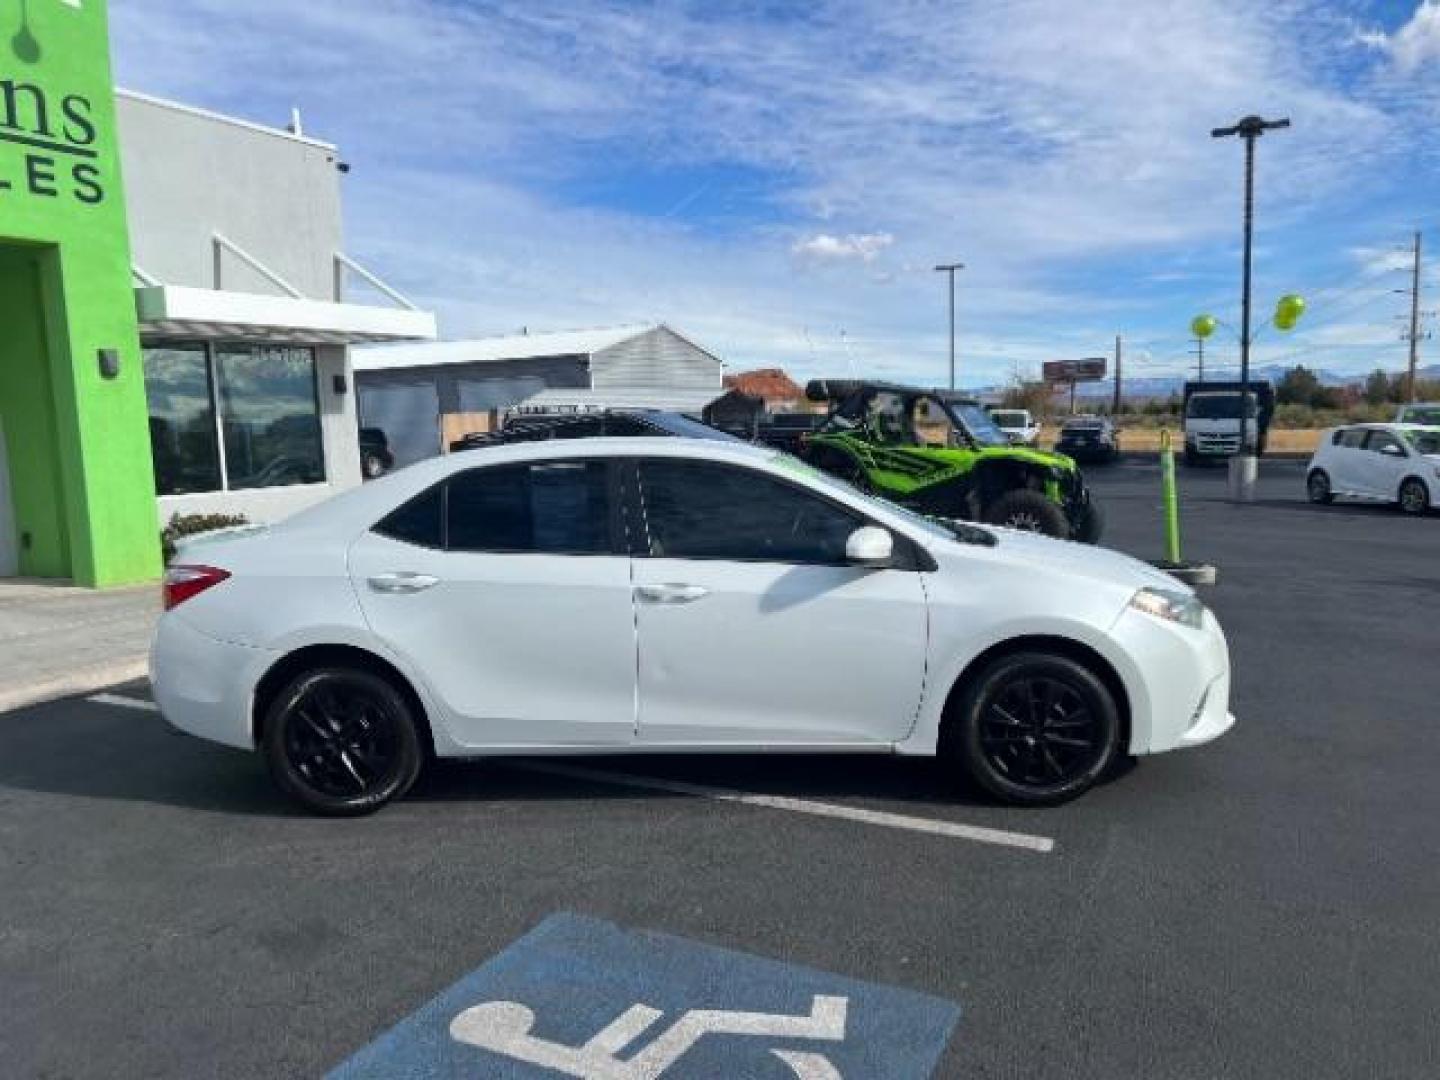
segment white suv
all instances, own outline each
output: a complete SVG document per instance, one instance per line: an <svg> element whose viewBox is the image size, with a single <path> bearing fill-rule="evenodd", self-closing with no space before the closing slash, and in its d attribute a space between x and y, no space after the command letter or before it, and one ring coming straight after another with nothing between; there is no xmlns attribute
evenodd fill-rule
<svg viewBox="0 0 1440 1080"><path fill-rule="evenodd" d="M1028 410L1018 409L990 409L990 415L994 422L1014 445L1037 446L1041 427Z"/></svg>
<svg viewBox="0 0 1440 1080"><path fill-rule="evenodd" d="M1394 503L1407 513L1422 514L1432 507L1440 508L1440 426L1407 424L1358 424L1325 431L1307 470L1307 494L1313 503L1328 503L1338 496Z"/></svg>

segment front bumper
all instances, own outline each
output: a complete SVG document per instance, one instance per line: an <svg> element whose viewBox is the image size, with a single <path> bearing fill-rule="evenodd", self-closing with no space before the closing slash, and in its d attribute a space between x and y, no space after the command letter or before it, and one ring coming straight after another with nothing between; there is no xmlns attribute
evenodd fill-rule
<svg viewBox="0 0 1440 1080"><path fill-rule="evenodd" d="M250 711L253 689L263 673L280 657L272 651L218 640L194 628L176 611L161 616L150 651L150 675L154 698L164 718L178 730L237 748L254 749L254 742Z"/></svg>
<svg viewBox="0 0 1440 1080"><path fill-rule="evenodd" d="M1147 754L1202 745L1226 733L1236 722L1229 709L1231 673L1228 646L1217 620L1207 609L1200 629L1171 624L1128 608L1112 627L1111 634L1134 666L1126 681L1131 700L1131 754Z"/></svg>

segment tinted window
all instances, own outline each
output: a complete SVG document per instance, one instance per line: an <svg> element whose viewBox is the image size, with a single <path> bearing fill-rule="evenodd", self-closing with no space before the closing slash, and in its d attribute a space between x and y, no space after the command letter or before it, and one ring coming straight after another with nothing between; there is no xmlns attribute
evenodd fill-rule
<svg viewBox="0 0 1440 1080"><path fill-rule="evenodd" d="M1367 433L1367 429L1347 429L1342 431L1339 443L1342 447L1349 448L1358 449L1362 447Z"/></svg>
<svg viewBox="0 0 1440 1080"><path fill-rule="evenodd" d="M157 493L163 495L221 490L221 483L207 351L203 346L146 347L143 354L144 379L149 409L149 424Z"/></svg>
<svg viewBox="0 0 1440 1080"><path fill-rule="evenodd" d="M852 514L816 496L752 470L707 463L654 460L641 463L641 485L652 554L659 557L732 559L737 560L832 564L843 564L847 536L865 522Z"/></svg>
<svg viewBox="0 0 1440 1080"><path fill-rule="evenodd" d="M324 482L325 474L313 351L301 348L223 345L216 348L216 366L228 485L233 490Z"/></svg>
<svg viewBox="0 0 1440 1080"><path fill-rule="evenodd" d="M478 469L455 476L448 484L447 549L467 551L597 554L611 550L607 472L604 462L548 462L537 464Z"/></svg>
<svg viewBox="0 0 1440 1080"><path fill-rule="evenodd" d="M1392 447L1403 452L1399 440L1388 432L1371 430L1365 449L1379 453L1388 447Z"/></svg>
<svg viewBox="0 0 1440 1080"><path fill-rule="evenodd" d="M375 526L374 531L395 540L426 547L439 548L443 547L442 516L443 499L442 494L444 485L437 485L397 509Z"/></svg>

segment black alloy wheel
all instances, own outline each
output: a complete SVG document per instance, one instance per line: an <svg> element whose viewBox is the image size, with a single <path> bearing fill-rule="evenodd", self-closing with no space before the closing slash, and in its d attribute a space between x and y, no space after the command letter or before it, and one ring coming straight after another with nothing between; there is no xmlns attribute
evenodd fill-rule
<svg viewBox="0 0 1440 1080"><path fill-rule="evenodd" d="M404 697L386 680L357 668L320 668L297 676L273 701L264 720L263 752L272 777L283 791L317 814L348 816L370 813L406 792L419 774L423 754L414 716Z"/></svg>
<svg viewBox="0 0 1440 1080"><path fill-rule="evenodd" d="M1330 481L1327 473L1320 469L1312 470L1307 480L1307 494L1310 501L1316 504L1330 504L1333 500L1333 494Z"/></svg>
<svg viewBox="0 0 1440 1080"><path fill-rule="evenodd" d="M1424 482L1417 478L1412 477L1407 479L1401 484L1398 495L1399 506L1404 513L1414 515L1422 515L1428 510L1430 501L1429 492Z"/></svg>
<svg viewBox="0 0 1440 1080"><path fill-rule="evenodd" d="M1000 658L985 669L962 696L958 710L947 722L956 726L947 736L947 748L958 755L967 772L982 788L1005 802L1024 805L1054 805L1073 799L1094 785L1110 768L1120 750L1120 718L1115 700L1103 681L1089 668L1066 656L1043 653L1018 653Z"/></svg>

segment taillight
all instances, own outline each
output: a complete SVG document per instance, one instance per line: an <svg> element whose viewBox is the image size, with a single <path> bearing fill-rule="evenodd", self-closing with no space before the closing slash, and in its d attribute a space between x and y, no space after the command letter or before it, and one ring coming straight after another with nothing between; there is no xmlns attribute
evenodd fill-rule
<svg viewBox="0 0 1440 1080"><path fill-rule="evenodd" d="M164 609L168 611L227 579L231 576L230 571L206 565L182 565L169 566L163 580L163 591Z"/></svg>

